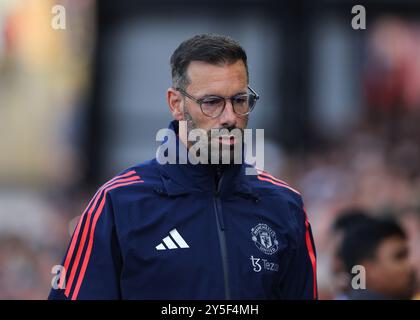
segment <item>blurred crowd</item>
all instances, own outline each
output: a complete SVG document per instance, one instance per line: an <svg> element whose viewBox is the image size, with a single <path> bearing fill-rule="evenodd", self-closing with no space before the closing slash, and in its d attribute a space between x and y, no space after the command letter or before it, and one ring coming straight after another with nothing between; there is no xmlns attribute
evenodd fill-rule
<svg viewBox="0 0 420 320"><path fill-rule="evenodd" d="M344 140L327 147L320 151L291 159L283 169L284 176L302 192L313 228L318 255L318 273L321 298L334 298L337 284L333 276L333 262L338 245L333 226L350 210L362 210L366 216L381 218L394 218L406 232L409 249L408 260L417 273L417 280L420 275L420 250L418 246L420 242L420 143L420 129L414 124L420 120L419 114L412 114L399 120L402 131L411 128L409 137L402 134L391 142L385 138L390 132L388 126L396 124L384 122L365 124ZM420 290L417 283L417 291Z"/></svg>
<svg viewBox="0 0 420 320"><path fill-rule="evenodd" d="M311 219L318 252L320 297L328 299L336 296L337 283L334 274L334 261L339 245L334 227L346 213L356 210L370 217L393 218L404 231L408 245L407 262L415 272L411 281L414 285L413 292L420 293L420 128L420 43L420 29L418 25L391 18L378 21L370 36L367 47L366 65L361 76L365 108L359 122L348 134L335 136L333 131L327 141L316 150L289 158L279 174L302 190ZM390 274L381 281L389 282L396 281L399 277L397 269L395 274ZM356 247L352 250L360 250L366 246L360 244L360 248Z"/></svg>

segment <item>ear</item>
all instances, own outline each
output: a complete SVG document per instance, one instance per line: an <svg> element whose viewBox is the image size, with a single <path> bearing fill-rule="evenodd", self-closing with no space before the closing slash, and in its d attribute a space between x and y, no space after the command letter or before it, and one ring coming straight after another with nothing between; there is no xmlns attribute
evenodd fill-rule
<svg viewBox="0 0 420 320"><path fill-rule="evenodd" d="M169 88L167 91L167 101L169 109L172 114L174 119L179 121L184 119L183 118L182 99L182 98L181 94L176 90L173 88Z"/></svg>
<svg viewBox="0 0 420 320"><path fill-rule="evenodd" d="M383 266L381 265L376 261L372 259L366 259L360 262L360 264L365 267L366 273L366 280L369 285L378 283L378 281L383 281L382 274L382 272Z"/></svg>

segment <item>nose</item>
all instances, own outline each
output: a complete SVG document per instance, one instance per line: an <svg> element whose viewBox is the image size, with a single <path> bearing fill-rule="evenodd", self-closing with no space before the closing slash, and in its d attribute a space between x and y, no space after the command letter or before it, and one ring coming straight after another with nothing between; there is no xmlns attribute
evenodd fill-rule
<svg viewBox="0 0 420 320"><path fill-rule="evenodd" d="M226 127L236 127L237 123L237 116L234 111L233 108L232 102L229 98L226 102L225 108L220 116L220 121L221 126Z"/></svg>

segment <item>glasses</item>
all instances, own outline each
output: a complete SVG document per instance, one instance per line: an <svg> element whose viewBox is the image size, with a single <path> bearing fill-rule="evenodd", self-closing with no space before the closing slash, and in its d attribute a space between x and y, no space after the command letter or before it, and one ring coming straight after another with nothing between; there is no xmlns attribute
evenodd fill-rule
<svg viewBox="0 0 420 320"><path fill-rule="evenodd" d="M250 113L254 108L259 97L259 96L252 88L248 86L249 93L241 93L231 97L223 97L212 95L208 96L198 99L190 95L184 90L180 88L174 88L178 91L183 95L187 97L195 102L199 105L202 112L205 115L212 118L216 118L222 114L225 108L226 104L226 100L230 100L233 107L233 111L240 116L244 116Z"/></svg>

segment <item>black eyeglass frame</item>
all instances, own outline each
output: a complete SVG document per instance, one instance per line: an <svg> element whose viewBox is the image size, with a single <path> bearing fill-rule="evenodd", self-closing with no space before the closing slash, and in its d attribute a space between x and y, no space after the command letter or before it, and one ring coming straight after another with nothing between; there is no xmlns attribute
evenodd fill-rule
<svg viewBox="0 0 420 320"><path fill-rule="evenodd" d="M230 99L231 105L232 103L233 110L237 115L242 116L248 115L255 108L256 104L260 97L249 85L247 87L250 92L250 93L242 94L238 94L234 96L230 97L224 97L213 95L207 96L201 99L198 99L194 97L189 94L184 90L183 89L178 87L174 89L195 102L199 105L202 112L205 116L212 118L216 118L220 116L224 111L226 106L226 101ZM212 116L207 114L203 111L202 105L205 101L205 99L212 98L219 98L224 100L224 104L223 107L220 112L216 115ZM242 95L249 95L251 94L254 96L254 102L252 106L249 106L249 110L245 113L240 113L236 112L232 99Z"/></svg>

